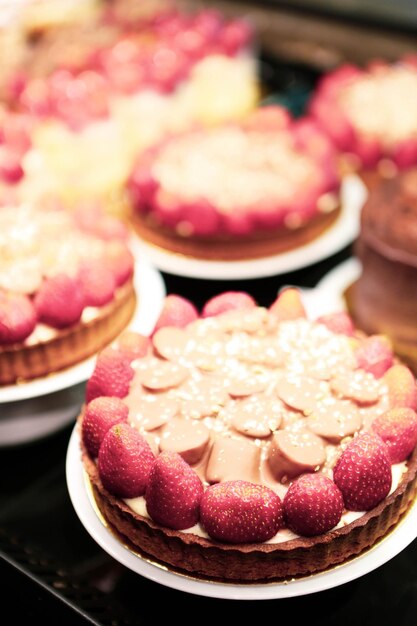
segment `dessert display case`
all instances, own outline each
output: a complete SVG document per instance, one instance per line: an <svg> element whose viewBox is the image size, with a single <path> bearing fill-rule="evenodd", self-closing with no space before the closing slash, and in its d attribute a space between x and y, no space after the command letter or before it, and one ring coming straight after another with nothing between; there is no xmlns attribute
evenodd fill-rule
<svg viewBox="0 0 417 626"><path fill-rule="evenodd" d="M83 403L87 378L94 371L91 359L74 370L33 383L31 389L19 384L0 387L0 565L3 624L10 626L38 619L43 624L114 626L150 624L178 619L195 620L200 613L217 620L224 608L233 610L234 620L258 620L265 608L298 620L308 616L310 625L344 626L353 622L370 626L395 622L400 626L412 624L417 610L417 528L415 503L397 527L367 553L327 572L281 583L246 585L215 584L171 572L166 568L156 567L117 541L95 511L77 457L79 443L74 428ZM362 65L377 57L390 62L417 51L417 18L406 2L399 3L395 12L387 4L365 3L359 13L346 2L240 2L234 1L183 2L184 7L217 8L230 18L245 16L255 28L261 105L287 106L294 118L300 117L323 74L347 62ZM359 213L365 194L363 183L355 177L347 192L347 205L352 209L337 231L294 254L230 264L188 263L134 243L133 250L139 272L135 280L140 305L133 318L136 329L146 334L150 333L165 294L180 294L193 302L198 309L220 292L237 290L249 292L260 306L269 307L284 286L298 285L306 302L317 315L343 306L343 291L359 274L354 245L359 229ZM32 21L34 39L37 31Z"/></svg>

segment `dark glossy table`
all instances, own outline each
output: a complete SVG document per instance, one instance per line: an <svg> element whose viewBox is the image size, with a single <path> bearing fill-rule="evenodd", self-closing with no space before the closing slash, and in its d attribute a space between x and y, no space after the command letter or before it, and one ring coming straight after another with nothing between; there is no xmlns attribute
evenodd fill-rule
<svg viewBox="0 0 417 626"><path fill-rule="evenodd" d="M394 624L398 626L411 626L417 622L417 542L413 542L400 554L384 565L364 576L341 586L296 598L256 601L220 600L181 592L150 581L126 568L107 554L90 536L77 517L68 494L65 473L65 463L68 443L74 424L70 424L49 437L23 445L2 448L0 456L0 583L1 612L0 623L4 626L27 624L34 618L44 625L74 626L88 624L109 625L170 623L173 616L188 623L197 619L199 614L212 615L218 620L224 607L233 607L234 621L257 619L268 610L276 611L276 619L281 621L283 609L294 620L307 614L309 626L328 624L337 626ZM180 293L190 298L199 306L210 296L224 289L240 288L249 291L261 305L270 305L279 287L290 284L312 287L332 268L351 256L353 250L349 246L337 254L308 268L289 274L239 282L220 281L203 281L164 274L167 293Z"/></svg>

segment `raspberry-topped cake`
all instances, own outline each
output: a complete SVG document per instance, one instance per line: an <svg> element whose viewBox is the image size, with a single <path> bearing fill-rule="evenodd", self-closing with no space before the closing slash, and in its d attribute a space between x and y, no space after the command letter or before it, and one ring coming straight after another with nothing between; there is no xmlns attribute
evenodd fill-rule
<svg viewBox="0 0 417 626"><path fill-rule="evenodd" d="M307 317L298 290L287 287L268 308L260 306L246 292L228 292L211 298L199 312L191 302L178 295L168 295L151 337L132 334L120 338L98 357L94 373L87 384L86 402L78 421L83 463L102 517L128 547L155 562L194 576L229 582L278 581L322 571L368 549L395 526L412 502L416 491L417 384L409 369L397 360L387 339L382 335L366 336L356 332L347 313L333 313L313 320Z"/></svg>
<svg viewBox="0 0 417 626"><path fill-rule="evenodd" d="M346 156L350 167L364 171L379 168L382 174L391 175L398 169L402 169L417 163L417 114L413 104L417 97L417 57L409 55L393 63L381 61L373 61L363 68L348 64L344 65L324 76L316 89L309 106L311 113L334 141L341 152Z"/></svg>
<svg viewBox="0 0 417 626"><path fill-rule="evenodd" d="M128 246L128 234L125 226L115 218L104 214L100 209L91 207L70 213L58 208L39 210L22 205L18 207L4 207L0 209L0 385L16 383L48 375L77 363L101 350L128 325L136 305L136 297L133 287L134 260Z"/></svg>
<svg viewBox="0 0 417 626"><path fill-rule="evenodd" d="M251 50L253 36L250 26L243 20L227 20L218 12L206 10L186 14L174 8L146 13L123 7L124 2L103 2L82 25L78 24L45 29L38 37L25 64L16 73L10 87L10 101L13 108L32 116L31 147L22 164L26 181L20 190L20 199L57 195L71 205L84 198L101 197L113 211L123 210L123 187L136 155L167 133L186 129L196 123L208 124L243 117L258 101L257 66Z"/></svg>
<svg viewBox="0 0 417 626"><path fill-rule="evenodd" d="M162 248L196 258L227 260L261 257L295 248L314 239L333 223L339 214L339 194L340 184L334 151L329 140L309 118L294 120L286 110L277 105L257 109L240 123L218 125L210 129L197 129L165 140L142 155L132 173L128 187L133 209L133 223L141 238Z"/></svg>

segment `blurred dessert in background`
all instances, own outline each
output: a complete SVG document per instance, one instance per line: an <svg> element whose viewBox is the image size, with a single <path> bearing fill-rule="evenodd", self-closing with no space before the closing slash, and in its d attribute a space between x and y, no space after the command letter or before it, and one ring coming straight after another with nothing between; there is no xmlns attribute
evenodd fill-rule
<svg viewBox="0 0 417 626"><path fill-rule="evenodd" d="M134 260L128 246L128 232L124 224L113 216L105 215L99 208L87 207L71 212L58 208L43 208L42 212L28 205L4 207L0 210L0 385L16 383L51 374L79 362L103 348L127 326L135 310L137 299L133 286Z"/></svg>
<svg viewBox="0 0 417 626"><path fill-rule="evenodd" d="M340 211L339 193L340 184L334 150L330 141L313 120L306 118L295 119L282 107L274 105L257 109L240 123L219 124L214 128L193 130L164 140L140 156L130 178L128 187L133 208L133 224L141 238L163 248L195 258L225 260L262 257L292 249L313 240L334 222Z"/></svg>
<svg viewBox="0 0 417 626"><path fill-rule="evenodd" d="M407 169L393 178L387 179L382 178L369 189L368 198L362 210L360 234L355 247L355 252L361 263L361 274L357 281L348 288L346 295L348 308L358 327L369 333L385 333L391 340L397 354L417 373L417 189L417 167Z"/></svg>
<svg viewBox="0 0 417 626"><path fill-rule="evenodd" d="M417 56L410 55L393 62L374 59L364 68L349 64L345 64L322 77L309 103L309 111L332 139L343 157L344 166L348 169L360 172L366 182L371 183L375 175L394 176L396 172L417 163L417 110L414 104L417 100Z"/></svg>
<svg viewBox="0 0 417 626"><path fill-rule="evenodd" d="M22 22L29 38L27 42L28 51L3 90L5 99L12 110L31 118L30 146L21 159L22 177L14 189L16 201L57 196L70 206L85 198L102 198L108 210L123 211L123 187L137 154L167 134L188 128L196 123L209 125L244 117L255 105L259 96L259 90L252 29L244 19L226 20L217 11L203 10L192 13L181 12L169 3L152 3L141 10L135 10L134 4L118 0L110 3L91 3L91 11L83 14L82 24L69 20L59 23L45 19L42 27L27 20ZM48 2L39 3L46 11Z"/></svg>

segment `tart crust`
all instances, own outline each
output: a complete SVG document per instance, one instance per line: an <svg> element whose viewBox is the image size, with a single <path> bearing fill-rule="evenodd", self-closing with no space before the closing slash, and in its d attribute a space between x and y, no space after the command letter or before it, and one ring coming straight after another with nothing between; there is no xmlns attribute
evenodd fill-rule
<svg viewBox="0 0 417 626"><path fill-rule="evenodd" d="M111 495L102 485L96 465L87 453L81 441L82 460L97 506L111 529L132 551L163 566L168 566L181 573L195 577L229 583L252 583L279 582L320 572L345 562L372 547L397 525L413 502L417 491L417 447L407 463L407 468L398 487L378 505L350 524L312 538L299 538L280 543L253 543L236 545L224 544L189 533L183 533L162 527L151 520L135 513L122 501ZM80 427L82 414L77 422Z"/></svg>
<svg viewBox="0 0 417 626"><path fill-rule="evenodd" d="M159 225L154 222L151 215L145 215L135 212L132 216L132 223L136 232L144 241L164 250L196 259L228 261L260 258L293 250L313 241L334 224L340 215L341 211L340 205L330 213L324 213L316 216L298 228L287 228L282 226L278 229L254 233L247 237L220 236L214 237L180 236L175 231Z"/></svg>
<svg viewBox="0 0 417 626"><path fill-rule="evenodd" d="M50 375L73 365L93 355L108 344L127 326L133 315L137 301L132 279L131 279L117 290L114 299L108 304L98 309L97 315L92 319L86 322L80 322L68 328L57 331L52 338L32 344L22 343L0 348L0 384L4 385L22 382L43 376Z"/></svg>

